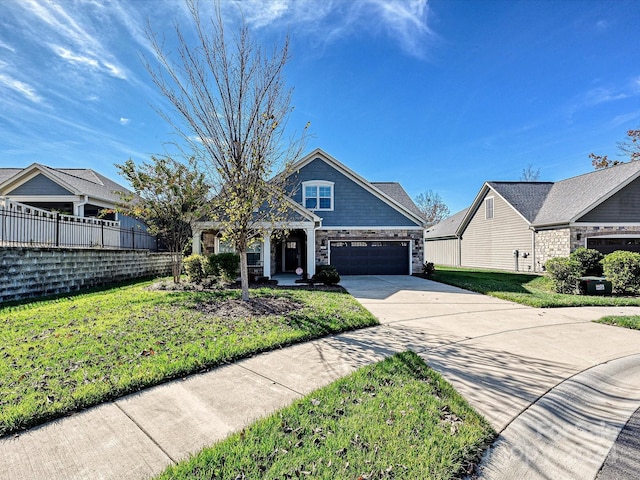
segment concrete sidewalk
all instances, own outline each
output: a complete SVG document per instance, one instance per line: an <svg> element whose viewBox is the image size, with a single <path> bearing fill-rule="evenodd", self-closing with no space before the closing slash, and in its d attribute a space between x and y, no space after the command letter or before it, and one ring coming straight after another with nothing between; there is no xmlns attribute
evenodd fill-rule
<svg viewBox="0 0 640 480"><path fill-rule="evenodd" d="M617 436L640 403L640 387L637 383L640 360L640 332L590 323L605 314L640 314L640 307L608 308L533 309L417 278L399 277L347 277L341 283L383 323L379 326L274 351L208 372L162 385L4 439L0 440L0 479L148 478L174 463L300 397L358 368L411 348L441 373L504 435L488 457L486 472L492 478L513 478L513 465L529 465L529 470L518 470L518 478L594 478ZM553 435L572 462L551 460L542 472L537 467L549 452L542 451L520 462L512 454L524 445L522 438L536 446L546 442L550 432L557 432L564 422L585 433L579 442L586 445L606 431L606 439L595 449L572 448L575 436ZM555 464L588 463L587 468L557 470ZM573 421L578 412L582 414L578 424ZM558 405L576 407L563 410Z"/></svg>

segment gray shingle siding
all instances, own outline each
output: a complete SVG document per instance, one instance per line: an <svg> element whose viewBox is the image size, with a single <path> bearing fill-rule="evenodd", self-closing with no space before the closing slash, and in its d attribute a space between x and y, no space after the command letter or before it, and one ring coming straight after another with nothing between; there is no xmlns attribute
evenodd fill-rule
<svg viewBox="0 0 640 480"><path fill-rule="evenodd" d="M74 193L67 190L55 182L51 180L42 174L38 174L33 178L9 192L7 193L14 196L40 196L63 195L74 195Z"/></svg>
<svg viewBox="0 0 640 480"><path fill-rule="evenodd" d="M302 204L302 182L316 180L334 182L334 211L318 210L314 212L323 219L322 223L324 227L332 227L349 226L353 227L366 226L398 226L415 227L419 225L415 222L377 197L321 159L316 158L298 171L290 176L290 182L289 191L295 190L292 197L297 203Z"/></svg>

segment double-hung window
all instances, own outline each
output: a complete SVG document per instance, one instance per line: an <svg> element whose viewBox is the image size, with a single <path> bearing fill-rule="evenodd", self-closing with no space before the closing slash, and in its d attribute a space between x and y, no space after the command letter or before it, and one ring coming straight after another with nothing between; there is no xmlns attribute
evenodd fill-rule
<svg viewBox="0 0 640 480"><path fill-rule="evenodd" d="M263 242L257 242L247 248L247 262L248 266L261 266L262 262L262 250ZM218 242L218 249L217 253L236 253L236 250L230 242L224 242L220 239Z"/></svg>
<svg viewBox="0 0 640 480"><path fill-rule="evenodd" d="M309 181L307 182L303 182L303 204L307 209L314 210L334 210L334 185L332 182L322 181Z"/></svg>

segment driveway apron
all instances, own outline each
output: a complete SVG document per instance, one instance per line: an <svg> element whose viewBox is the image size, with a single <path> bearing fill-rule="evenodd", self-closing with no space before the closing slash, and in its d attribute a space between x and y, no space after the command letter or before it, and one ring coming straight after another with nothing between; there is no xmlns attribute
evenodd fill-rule
<svg viewBox="0 0 640 480"><path fill-rule="evenodd" d="M640 404L640 332L591 322L606 315L640 314L640 307L595 307L536 309L413 277L382 277L347 277L342 283L366 308L376 315L393 336L418 353L434 368L444 375L469 402L484 415L501 435L486 455L481 468L481 477L495 479L594 479L605 460L625 462L630 449L610 449L618 436Z"/></svg>

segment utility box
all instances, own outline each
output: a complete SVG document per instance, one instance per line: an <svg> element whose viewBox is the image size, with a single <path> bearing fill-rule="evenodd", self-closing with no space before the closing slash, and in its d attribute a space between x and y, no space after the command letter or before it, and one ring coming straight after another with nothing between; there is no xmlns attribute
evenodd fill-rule
<svg viewBox="0 0 640 480"><path fill-rule="evenodd" d="M603 277L587 276L589 277L580 277L580 290L582 294L591 295L608 295L612 294L612 283Z"/></svg>

